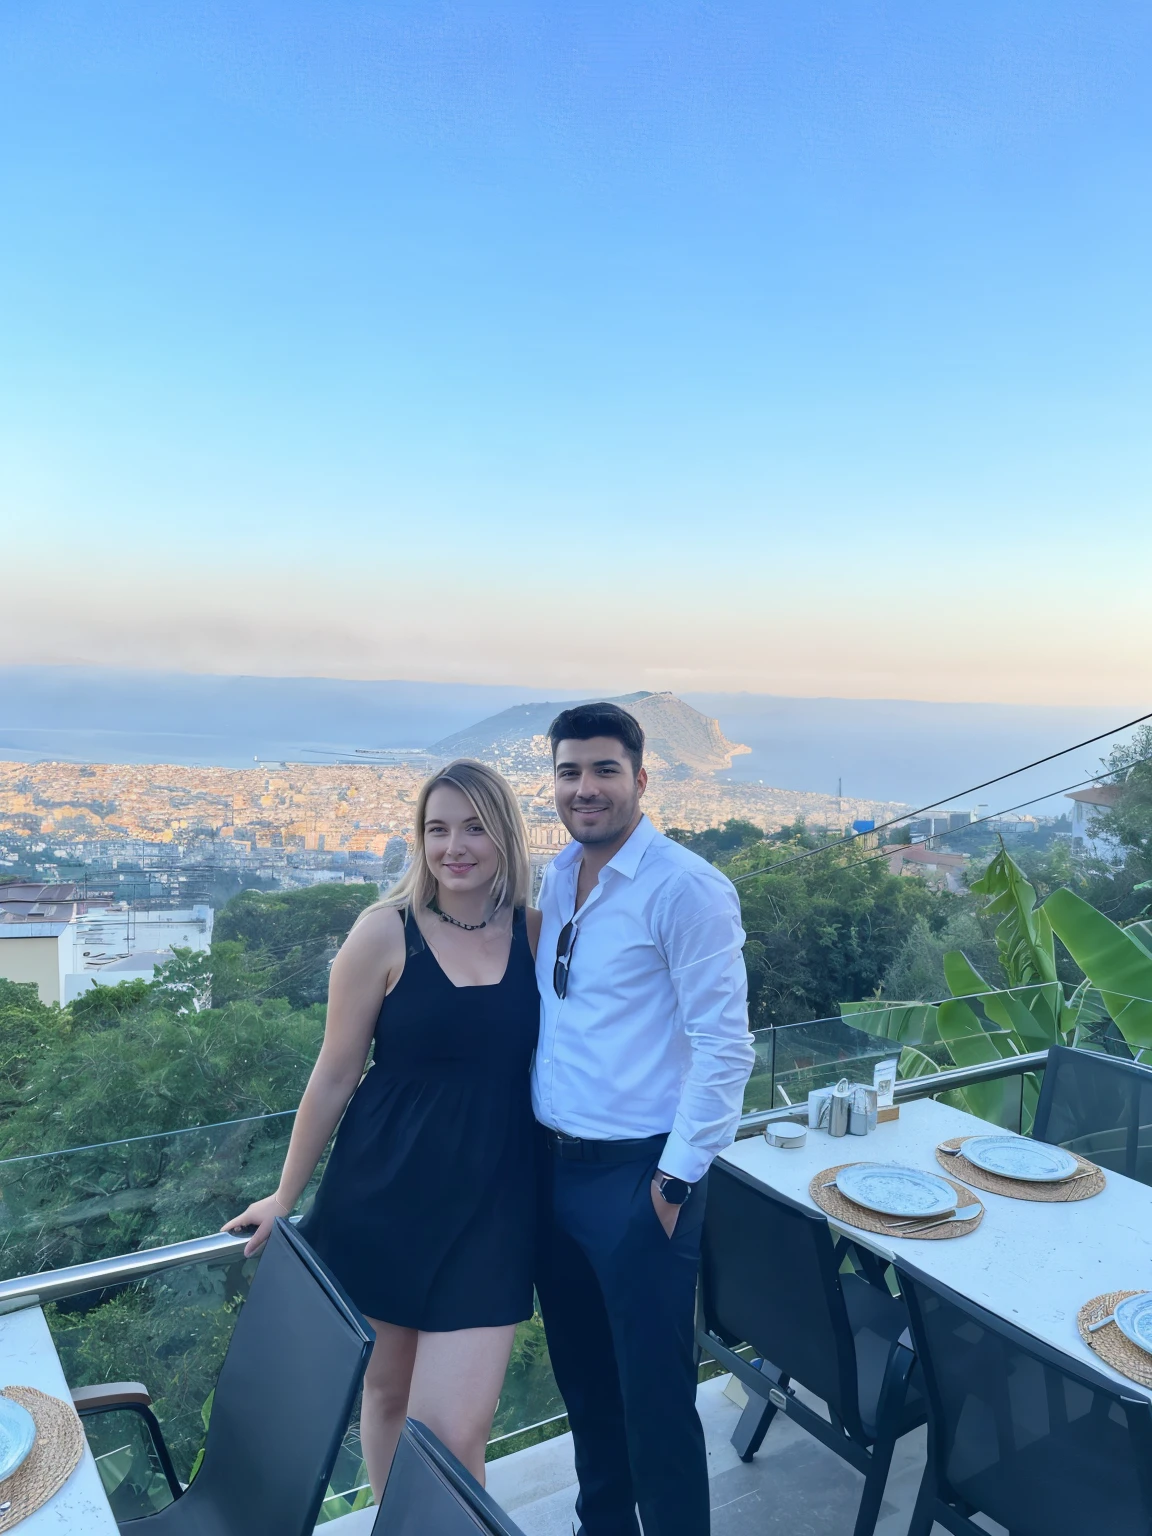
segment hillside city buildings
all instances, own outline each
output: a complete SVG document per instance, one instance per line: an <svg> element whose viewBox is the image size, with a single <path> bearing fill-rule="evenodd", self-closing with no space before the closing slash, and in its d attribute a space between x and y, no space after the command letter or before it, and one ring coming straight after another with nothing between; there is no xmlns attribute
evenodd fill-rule
<svg viewBox="0 0 1152 1536"><path fill-rule="evenodd" d="M415 801L430 762L407 754L405 760L368 763L264 763L249 768L0 762L0 978L36 982L44 1001L66 1004L98 980L109 983L152 975L176 948L209 949L214 909L248 882L295 888L325 880L390 882L406 867L414 829ZM908 811L899 804L784 790L686 770L655 758L644 806L656 825L699 831L736 817L771 832L803 820L810 828L870 828ZM569 839L555 812L543 738L494 747L489 757L512 782L527 822L535 887L548 863ZM912 844L886 848L892 873L912 875L958 891L967 856L941 847L941 839L971 823L971 811L919 817L906 824ZM1020 816L993 829L1012 839L1037 831L1034 819ZM1075 808L1081 819L1101 801L1081 795Z"/></svg>
<svg viewBox="0 0 1152 1536"><path fill-rule="evenodd" d="M409 763L382 765L297 763L243 768L0 762L0 859L12 864L41 849L82 863L136 861L144 851L194 858L222 866L247 864L319 869L337 855L337 862L380 866L384 860L400 864L413 830L413 810L424 771ZM655 824L699 830L737 816L771 831L803 818L811 825L842 826L854 817L885 818L903 809L897 805L727 782L711 776L680 776L655 769L644 804ZM521 801L534 854L547 858L568 840L553 810L551 778L536 763L528 767L510 762L496 764L507 773Z"/></svg>

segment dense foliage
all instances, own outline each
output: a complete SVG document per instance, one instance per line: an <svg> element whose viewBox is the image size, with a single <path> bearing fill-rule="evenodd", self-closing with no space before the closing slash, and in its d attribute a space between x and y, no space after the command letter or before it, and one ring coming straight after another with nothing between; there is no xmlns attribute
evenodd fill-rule
<svg viewBox="0 0 1152 1536"><path fill-rule="evenodd" d="M206 955L180 950L153 980L94 987L65 1009L42 1005L34 987L0 982L0 1158L22 1158L7 1167L0 1210L0 1254L7 1274L63 1265L209 1232L254 1196L273 1186L291 1121L258 1119L294 1110L320 1047L326 1013L321 1005L285 995L302 978L311 990L361 909L377 895L370 885L274 894L244 893L220 917L226 936Z"/></svg>
<svg viewBox="0 0 1152 1536"><path fill-rule="evenodd" d="M925 939L941 933L965 911L962 898L932 889L920 879L891 875L886 861L862 841L820 853L821 841L799 824L767 837L749 823L733 822L699 834L673 833L677 840L708 858L739 883L745 931L752 1028L836 1015L841 998L869 996L885 985L887 972L898 964L909 966L906 948L913 939L924 949Z"/></svg>
<svg viewBox="0 0 1152 1536"><path fill-rule="evenodd" d="M154 980L95 987L64 1009L42 1005L33 986L0 982L0 1157L22 1159L6 1165L0 1208L0 1261L5 1275L34 1272L205 1234L275 1185L296 1106L322 1039L328 964L359 912L378 895L374 886L323 886L300 892L244 892L219 915L218 939L208 956L180 950ZM203 1434L202 1413L254 1264L178 1268L112 1295L94 1293L49 1310L53 1331L72 1384L124 1378L147 1380L182 1476L187 1476Z"/></svg>
<svg viewBox="0 0 1152 1536"><path fill-rule="evenodd" d="M378 898L375 884L349 885L332 883L292 892L246 891L235 897L220 913L215 926L213 952L213 1001L218 1004L245 998L270 996L284 998L296 1008L326 1001L329 963L360 912Z"/></svg>

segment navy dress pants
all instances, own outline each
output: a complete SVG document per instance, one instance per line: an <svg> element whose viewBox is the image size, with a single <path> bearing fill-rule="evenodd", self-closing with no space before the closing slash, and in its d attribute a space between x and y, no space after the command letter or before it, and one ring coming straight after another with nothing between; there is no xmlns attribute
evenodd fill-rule
<svg viewBox="0 0 1152 1536"><path fill-rule="evenodd" d="M695 1186L669 1240L653 1208L650 1187L665 1137L657 1137L628 1161L604 1162L563 1157L550 1147L544 1156L541 1246L537 1286L552 1364L570 1419L580 1491L577 1504L582 1536L639 1536L638 1509L644 1536L707 1536L709 1529L708 1476L703 1432L695 1407L697 1372L694 1350L695 1296L707 1180Z"/></svg>

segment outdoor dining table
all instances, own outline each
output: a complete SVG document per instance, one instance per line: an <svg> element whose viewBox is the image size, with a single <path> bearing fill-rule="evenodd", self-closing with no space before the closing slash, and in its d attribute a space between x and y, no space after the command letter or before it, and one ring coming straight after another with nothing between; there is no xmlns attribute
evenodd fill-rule
<svg viewBox="0 0 1152 1536"><path fill-rule="evenodd" d="M91 1451L86 1444L80 1462L64 1484L49 1500L10 1529L22 1536L110 1536L117 1536L117 1526ZM15 1385L30 1386L68 1402L71 1394L42 1309L34 1304L0 1316L0 1387Z"/></svg>
<svg viewBox="0 0 1152 1536"><path fill-rule="evenodd" d="M1105 1189L1091 1198L1069 1203L1036 1202L975 1190L986 1211L981 1224L966 1235L935 1241L875 1234L829 1220L834 1228L886 1259L904 1258L929 1276L1075 1359L1123 1384L1128 1392L1152 1398L1152 1392L1115 1371L1080 1339L1076 1318L1081 1305L1106 1291L1152 1289L1152 1189L1109 1170ZM767 1188L816 1210L808 1191L811 1179L823 1170L855 1161L899 1164L946 1175L933 1154L937 1144L951 1137L1003 1133L1001 1128L958 1109L927 1099L903 1104L898 1120L883 1123L865 1137L834 1137L810 1128L803 1148L778 1148L756 1135L737 1142L722 1155L724 1160Z"/></svg>

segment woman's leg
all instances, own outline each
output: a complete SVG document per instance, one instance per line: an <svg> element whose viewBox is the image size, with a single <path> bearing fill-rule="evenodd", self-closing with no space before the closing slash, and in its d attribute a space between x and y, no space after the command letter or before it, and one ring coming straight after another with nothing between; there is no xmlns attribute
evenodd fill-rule
<svg viewBox="0 0 1152 1536"><path fill-rule="evenodd" d="M379 1503L406 1416L419 1335L416 1331L373 1319L368 1319L377 1336L364 1377L360 1429L363 1452L375 1502Z"/></svg>
<svg viewBox="0 0 1152 1536"><path fill-rule="evenodd" d="M407 1413L431 1429L480 1482L484 1483L485 1450L512 1348L515 1326L505 1326L419 1334Z"/></svg>

